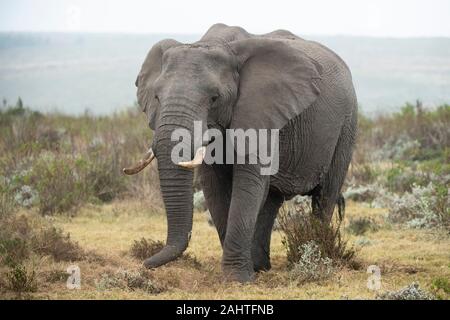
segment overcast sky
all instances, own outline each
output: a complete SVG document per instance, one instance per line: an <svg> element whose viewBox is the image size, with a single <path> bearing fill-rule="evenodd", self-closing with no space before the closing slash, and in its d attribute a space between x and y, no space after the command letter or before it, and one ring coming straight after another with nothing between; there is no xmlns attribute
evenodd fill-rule
<svg viewBox="0 0 450 320"><path fill-rule="evenodd" d="M0 31L50 31L160 33L204 33L211 24L218 22L241 26L253 33L262 33L282 28L301 34L337 35L359 35L395 37L442 36L450 37L450 0L338 0L290 0L251 1L245 0L163 0L159 1L145 0L0 0Z"/></svg>

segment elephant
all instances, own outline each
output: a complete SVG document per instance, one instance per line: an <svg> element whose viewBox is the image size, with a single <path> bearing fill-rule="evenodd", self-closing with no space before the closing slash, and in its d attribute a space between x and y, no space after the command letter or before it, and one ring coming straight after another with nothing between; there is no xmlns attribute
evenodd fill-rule
<svg viewBox="0 0 450 320"><path fill-rule="evenodd" d="M154 132L151 148L139 163L123 170L127 174L136 174L156 157L158 166L161 193L167 215L167 242L161 251L145 260L144 265L148 268L155 268L174 260L184 252L190 240L193 220L193 179L195 166L200 177L200 183L222 247L222 271L227 280L243 282L253 281L256 272L271 269L270 252L271 233L275 218L283 202L297 195L311 195L313 215L330 223L336 205L343 202L341 190L350 163L357 130L357 101L350 70L344 61L335 53L323 45L301 38L286 30L279 30L263 35L252 34L240 27L215 24L196 43L184 44L172 39L166 39L154 44L146 57L136 80L138 104L147 117L149 126ZM171 161L171 151L177 142L172 141L171 134L180 127L192 133L194 121L201 121L203 131L213 128L223 132L229 129L264 129L279 130L279 168L275 174L261 175L261 163L205 163L199 150L194 150L194 142L189 146L194 156L181 163ZM206 149L211 141L201 143L201 150Z"/></svg>

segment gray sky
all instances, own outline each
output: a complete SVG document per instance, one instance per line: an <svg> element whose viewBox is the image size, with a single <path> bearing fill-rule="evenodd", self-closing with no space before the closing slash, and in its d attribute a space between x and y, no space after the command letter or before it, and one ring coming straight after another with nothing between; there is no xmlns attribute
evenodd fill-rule
<svg viewBox="0 0 450 320"><path fill-rule="evenodd" d="M120 0L0 0L0 31L52 31L170 33L204 33L209 26L219 21L231 25L239 25L254 33L262 33L281 28L303 34L312 34L333 35L337 34L397 37L442 36L450 37L450 0L338 0L316 0L302 1L272 0L268 1L228 0L215 1L211 0Z"/></svg>

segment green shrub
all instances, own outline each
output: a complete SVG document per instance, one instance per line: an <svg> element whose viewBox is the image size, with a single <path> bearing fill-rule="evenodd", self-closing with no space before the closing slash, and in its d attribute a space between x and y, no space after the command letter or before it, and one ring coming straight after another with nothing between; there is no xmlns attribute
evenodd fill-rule
<svg viewBox="0 0 450 320"><path fill-rule="evenodd" d="M30 252L29 243L26 241L18 237L10 238L5 237L2 233L0 236L0 260L1 264L8 265L8 266L15 265L20 263L29 256Z"/></svg>
<svg viewBox="0 0 450 320"><path fill-rule="evenodd" d="M164 207L158 189L157 172L153 169L149 169L137 176L125 177L121 169L138 159L151 143L152 134L138 110L134 108L108 116L95 116L88 114L80 116L68 116L56 113L43 115L30 110L22 105L0 110L0 175L12 185L6 198L2 192L0 199L0 212L8 210L11 204L27 207L37 206L42 214L52 214L68 212L75 213L77 208L87 202L106 202L121 196L129 196L138 197L146 201L153 210L159 210Z"/></svg>
<svg viewBox="0 0 450 320"><path fill-rule="evenodd" d="M36 272L33 267L30 269L22 264L17 264L12 266L6 275L7 285L8 289L17 293L30 292L35 292L37 289L37 285Z"/></svg>
<svg viewBox="0 0 450 320"><path fill-rule="evenodd" d="M69 276L66 270L62 270L55 269L45 272L45 280L52 283L61 282L66 282Z"/></svg>
<svg viewBox="0 0 450 320"><path fill-rule="evenodd" d="M118 155L116 154L117 150L109 149L102 145L93 145L88 148L86 159L81 158L77 160L77 163L81 169L87 193L103 202L111 201L119 195L127 190L125 177L122 173L120 163L118 163Z"/></svg>
<svg viewBox="0 0 450 320"><path fill-rule="evenodd" d="M434 294L438 299L443 300L448 300L450 297L450 282L448 278L440 277L436 278L435 277L432 281L431 288Z"/></svg>
<svg viewBox="0 0 450 320"><path fill-rule="evenodd" d="M0 187L0 218L5 217L10 214L15 210L15 203L12 194L13 193L6 188L2 188L1 184Z"/></svg>
<svg viewBox="0 0 450 320"><path fill-rule="evenodd" d="M388 170L385 174L386 181L384 183L388 190L392 192L402 193L403 192L410 192L414 185L422 186L426 186L430 182L431 178L430 174L416 169L409 166L401 165Z"/></svg>
<svg viewBox="0 0 450 320"><path fill-rule="evenodd" d="M450 151L448 151L450 142L450 105L445 104L435 108L424 108L419 100L415 105L407 104L398 112L383 115L373 118L369 118L359 115L359 127L358 138L349 177L353 178L357 177L360 170L365 178L360 180L355 179L355 183L371 183L375 182L368 169L369 174L364 174L364 168L370 168L371 163L380 162L392 162L401 164L407 168L418 165L424 162L429 162L428 168L422 171L438 174L450 174L449 159ZM418 181L414 176L415 167L412 173L408 172L406 177L401 167L388 173L388 187L393 191L408 191L413 182L420 185L424 185L428 182L425 175L425 181Z"/></svg>
<svg viewBox="0 0 450 320"><path fill-rule="evenodd" d="M41 214L50 214L66 212L80 205L85 198L83 182L81 182L71 159L63 155L58 156L47 152L42 154L36 161L33 167L32 172L33 179L39 196L39 210Z"/></svg>
<svg viewBox="0 0 450 320"><path fill-rule="evenodd" d="M352 167L351 167L349 172L348 177L353 184L357 183L358 184L370 184L374 183L380 174L380 172L374 168L375 167L368 163L359 163L359 164L355 161L354 160Z"/></svg>

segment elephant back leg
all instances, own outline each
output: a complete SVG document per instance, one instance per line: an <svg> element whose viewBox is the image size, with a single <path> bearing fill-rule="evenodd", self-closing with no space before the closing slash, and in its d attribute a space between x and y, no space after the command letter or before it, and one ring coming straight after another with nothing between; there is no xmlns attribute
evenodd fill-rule
<svg viewBox="0 0 450 320"><path fill-rule="evenodd" d="M339 212L340 218L343 218L344 200L341 193L341 189L345 179L352 156L352 152L356 137L356 126L357 124L356 113L351 118L346 121L342 127L329 169L320 183L312 192L312 204L313 214L314 214L323 220L330 222L336 205L336 203L339 207Z"/></svg>
<svg viewBox="0 0 450 320"><path fill-rule="evenodd" d="M271 268L270 257L270 244L273 225L279 209L282 204L284 199L282 195L275 192L269 191L267 198L258 215L252 245L252 254L253 266L255 271L266 271Z"/></svg>

